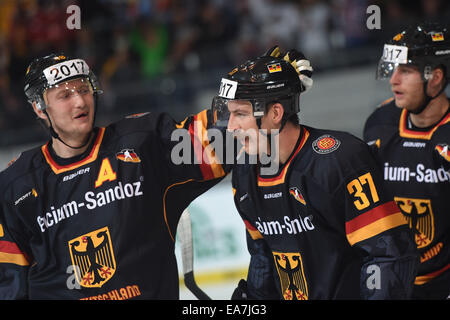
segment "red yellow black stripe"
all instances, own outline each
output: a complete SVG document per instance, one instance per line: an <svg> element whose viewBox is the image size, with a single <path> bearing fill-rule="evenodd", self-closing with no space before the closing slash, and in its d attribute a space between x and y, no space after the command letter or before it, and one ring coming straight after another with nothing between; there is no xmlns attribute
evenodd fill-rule
<svg viewBox="0 0 450 320"><path fill-rule="evenodd" d="M397 205L394 201L391 201L374 208L345 223L346 235L349 243L353 246L354 244L372 237L382 232L407 223L407 222Z"/></svg>
<svg viewBox="0 0 450 320"><path fill-rule="evenodd" d="M22 266L26 266L30 265L29 260L25 254L19 249L15 243L7 241L0 241L0 263L10 263Z"/></svg>
<svg viewBox="0 0 450 320"><path fill-rule="evenodd" d="M415 280L414 284L417 285L422 285L428 282L434 278L438 276L446 271L450 269L450 263L444 267L434 272L419 276L416 277Z"/></svg>
<svg viewBox="0 0 450 320"><path fill-rule="evenodd" d="M215 153L213 149L209 147L209 142L207 134L207 126L208 122L207 117L207 109L193 116L191 122L188 127L188 129L194 149L194 153L195 155L204 179L209 180L221 177L225 175L225 173L221 165L215 156ZM180 126L176 126L180 128L186 121L185 119ZM205 161L204 157L208 159Z"/></svg>
<svg viewBox="0 0 450 320"><path fill-rule="evenodd" d="M264 186L262 187L279 185L284 183L286 174L289 166L291 162L300 151L309 137L309 132L306 128L302 127L303 133L302 138L296 150L295 151L286 163L283 169L279 175L275 177L269 178L263 178L258 175L258 186Z"/></svg>
<svg viewBox="0 0 450 320"><path fill-rule="evenodd" d="M98 155L99 149L105 132L105 128L100 128L95 141L92 149L88 156L81 160L73 164L67 165L62 166L57 164L51 156L48 147L48 143L41 147L42 152L46 161L49 165L55 174L58 174L72 170L92 162L96 160Z"/></svg>
<svg viewBox="0 0 450 320"><path fill-rule="evenodd" d="M247 220L244 220L244 225L245 223L246 228L250 235L253 240L262 239L263 237L261 233Z"/></svg>
<svg viewBox="0 0 450 320"><path fill-rule="evenodd" d="M446 123L450 121L450 113L446 116L437 124L431 129L428 131L424 132L407 129L407 116L408 114L406 109L403 109L400 117L399 126L399 133L401 137L408 138L419 139L430 140L434 132L441 126Z"/></svg>

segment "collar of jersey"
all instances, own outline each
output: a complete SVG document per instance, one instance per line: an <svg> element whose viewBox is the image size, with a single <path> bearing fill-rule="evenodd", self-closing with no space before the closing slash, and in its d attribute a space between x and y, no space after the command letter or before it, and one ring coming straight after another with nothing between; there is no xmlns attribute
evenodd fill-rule
<svg viewBox="0 0 450 320"><path fill-rule="evenodd" d="M300 142L297 147L288 160L281 171L277 176L268 178L263 178L258 175L258 186L261 187L273 186L277 185L282 184L285 182L285 178L286 174L291 162L301 150L307 140L309 136L309 132L306 128L302 126L302 133L300 138Z"/></svg>
<svg viewBox="0 0 450 320"><path fill-rule="evenodd" d="M431 129L427 131L420 131L408 129L407 125L408 117L408 113L406 109L403 109L400 116L399 127L399 133L401 137L408 138L417 139L430 140L433 134L438 128L444 124L450 121L450 113L448 113L435 125Z"/></svg>
<svg viewBox="0 0 450 320"><path fill-rule="evenodd" d="M61 165L56 162L50 154L49 149L48 143L42 146L41 150L47 163L48 163L54 173L58 174L72 170L92 162L96 160L98 155L99 149L105 132L105 128L99 128L98 133L95 139L95 141L88 155L82 159L74 163L66 165Z"/></svg>

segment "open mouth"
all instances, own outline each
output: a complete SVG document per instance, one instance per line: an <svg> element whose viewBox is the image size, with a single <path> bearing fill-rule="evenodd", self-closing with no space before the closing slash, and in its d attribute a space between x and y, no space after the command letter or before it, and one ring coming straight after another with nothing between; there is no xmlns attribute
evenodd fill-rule
<svg viewBox="0 0 450 320"><path fill-rule="evenodd" d="M396 97L400 97L403 96L403 92L396 90L393 91L393 92Z"/></svg>
<svg viewBox="0 0 450 320"><path fill-rule="evenodd" d="M73 118L77 119L82 119L87 117L88 115L88 113L86 112L84 113L79 114Z"/></svg>

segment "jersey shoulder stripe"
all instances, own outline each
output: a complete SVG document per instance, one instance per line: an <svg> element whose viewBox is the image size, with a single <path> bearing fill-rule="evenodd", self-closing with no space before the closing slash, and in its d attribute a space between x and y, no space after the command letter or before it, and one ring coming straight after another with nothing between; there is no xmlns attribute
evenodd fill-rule
<svg viewBox="0 0 450 320"><path fill-rule="evenodd" d="M263 237L262 235L257 228L254 227L248 220L244 220L244 223L248 232L250 236L253 240L263 239Z"/></svg>
<svg viewBox="0 0 450 320"><path fill-rule="evenodd" d="M400 210L393 200L374 208L362 214L347 222L346 222L345 226L347 238L351 246L357 243L377 235L382 232L407 223L407 222Z"/></svg>
<svg viewBox="0 0 450 320"><path fill-rule="evenodd" d="M28 259L25 253L22 252L15 243L8 241L0 241L0 263L9 263L18 265L23 266L27 266L30 264Z"/></svg>
<svg viewBox="0 0 450 320"><path fill-rule="evenodd" d="M188 124L188 129L194 149L195 156L200 165L200 169L205 180L208 180L221 177L225 175L224 169L223 168L215 154L212 148L209 147L210 142L208 138L207 132L209 124L207 110L203 110L203 111L193 116L193 120ZM202 148L196 147L197 143ZM186 120L181 123L185 125ZM207 161L206 161L202 158L207 158ZM181 129L178 125L177 128Z"/></svg>

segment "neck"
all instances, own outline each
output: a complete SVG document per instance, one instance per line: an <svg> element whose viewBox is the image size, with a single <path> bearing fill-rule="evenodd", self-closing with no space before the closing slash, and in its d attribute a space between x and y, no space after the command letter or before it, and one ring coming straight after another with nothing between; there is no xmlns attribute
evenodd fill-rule
<svg viewBox="0 0 450 320"><path fill-rule="evenodd" d="M93 132L91 132L86 143L86 136L82 139L67 139L61 138L65 143L71 146L79 146L85 144L82 148L76 149L70 147L66 145L58 139L52 137L52 147L54 151L59 157L64 158L70 158L81 154L85 152L88 148L94 136Z"/></svg>
<svg viewBox="0 0 450 320"><path fill-rule="evenodd" d="M443 93L434 99L432 99L425 109L419 114L414 114L410 113L410 119L414 126L421 128L425 128L430 126L434 124L441 119L448 110L449 106L449 101L444 93Z"/></svg>
<svg viewBox="0 0 450 320"><path fill-rule="evenodd" d="M298 140L300 133L301 126L296 126L288 122L284 127L282 131L281 131L279 139L279 152L280 156L279 157L280 163L284 164L288 161L289 157L292 153Z"/></svg>

